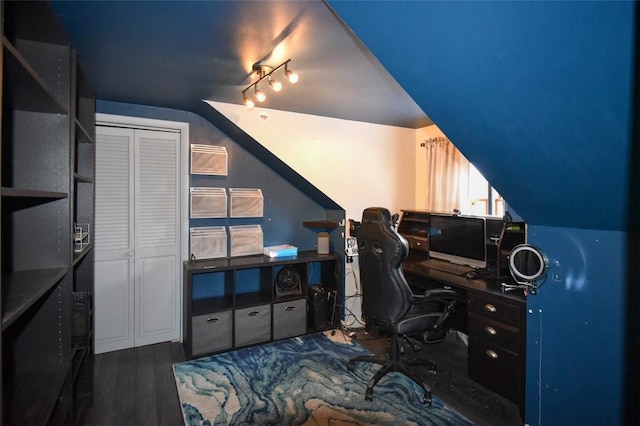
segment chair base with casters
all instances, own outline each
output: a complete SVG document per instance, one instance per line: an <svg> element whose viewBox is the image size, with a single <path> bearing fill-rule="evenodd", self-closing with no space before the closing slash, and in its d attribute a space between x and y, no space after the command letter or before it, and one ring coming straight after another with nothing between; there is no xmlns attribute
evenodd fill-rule
<svg viewBox="0 0 640 426"><path fill-rule="evenodd" d="M432 402L431 387L417 375L411 367L418 366L423 366L428 367L429 374L436 374L436 364L426 359L414 358L400 358L401 352L400 336L393 334L390 338L390 343L389 356L364 355L352 357L347 364L348 371L353 371L355 367L355 362L362 362L373 363L381 365L374 375L369 381L365 393L365 399L370 402L373 398L373 389L378 382L386 375L391 372L399 372L410 379L417 384L424 390L423 403L430 406Z"/></svg>

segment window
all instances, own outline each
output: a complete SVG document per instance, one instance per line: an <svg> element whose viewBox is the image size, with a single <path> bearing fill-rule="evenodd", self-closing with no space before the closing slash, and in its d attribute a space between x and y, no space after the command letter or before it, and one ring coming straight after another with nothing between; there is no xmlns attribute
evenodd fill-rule
<svg viewBox="0 0 640 426"><path fill-rule="evenodd" d="M504 201L501 196L488 182L484 177L476 168L473 164L469 164L468 183L461 182L460 186L468 186L468 197L461 199L461 210L463 214L478 215L489 215L502 217L504 214Z"/></svg>
<svg viewBox="0 0 640 426"><path fill-rule="evenodd" d="M424 141L423 145L426 152L426 211L452 213L456 209L467 215L489 215L503 217L505 208L504 202L501 196L488 182L482 175L446 137L434 137Z"/></svg>

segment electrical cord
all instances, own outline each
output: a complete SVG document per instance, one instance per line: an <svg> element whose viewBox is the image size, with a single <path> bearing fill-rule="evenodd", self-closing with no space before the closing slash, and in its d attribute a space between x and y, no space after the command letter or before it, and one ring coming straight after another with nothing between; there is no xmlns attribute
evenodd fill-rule
<svg viewBox="0 0 640 426"><path fill-rule="evenodd" d="M345 303L345 305L338 305L338 307L345 310L348 314L347 316L351 316L355 319L353 321L347 324L344 325L347 327L351 327L356 323L357 323L364 327L366 324L359 320L352 310L348 308Z"/></svg>
<svg viewBox="0 0 640 426"><path fill-rule="evenodd" d="M346 324L347 327L350 327L357 323L363 326L365 325L356 317L353 311L358 298L363 297L360 291L360 287L358 277L352 265L349 272L353 276L355 288L355 293L351 295L345 297L345 304L342 306L347 314L345 317L352 316L354 320ZM347 306L349 299L353 299L351 307Z"/></svg>

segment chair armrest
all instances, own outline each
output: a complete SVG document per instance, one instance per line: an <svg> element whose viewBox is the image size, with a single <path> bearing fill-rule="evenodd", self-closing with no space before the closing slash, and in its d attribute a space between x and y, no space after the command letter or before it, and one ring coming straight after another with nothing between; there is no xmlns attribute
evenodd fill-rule
<svg viewBox="0 0 640 426"><path fill-rule="evenodd" d="M453 290L449 289L441 288L426 290L423 295L423 298L427 299L431 301L436 300L450 300L461 301L462 299L459 293Z"/></svg>
<svg viewBox="0 0 640 426"><path fill-rule="evenodd" d="M455 291L450 289L440 288L433 289L427 290L421 295L413 295L412 300L412 304L419 304L433 302L448 303L452 303L456 305L462 301L460 294Z"/></svg>
<svg viewBox="0 0 640 426"><path fill-rule="evenodd" d="M421 295L414 295L412 298L412 305L420 305L424 303L439 303L443 308L440 316L433 327L434 330L438 330L453 313L458 305L462 302L462 297L460 294L453 290L441 288L431 289L426 291Z"/></svg>

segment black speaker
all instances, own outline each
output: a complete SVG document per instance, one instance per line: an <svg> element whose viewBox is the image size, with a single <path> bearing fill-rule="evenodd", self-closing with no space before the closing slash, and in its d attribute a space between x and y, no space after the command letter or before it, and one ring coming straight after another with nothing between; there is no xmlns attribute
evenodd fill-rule
<svg viewBox="0 0 640 426"><path fill-rule="evenodd" d="M314 330L326 330L330 328L332 324L333 316L332 314L335 302L335 290L329 290L320 285L308 287L307 320L308 327Z"/></svg>

